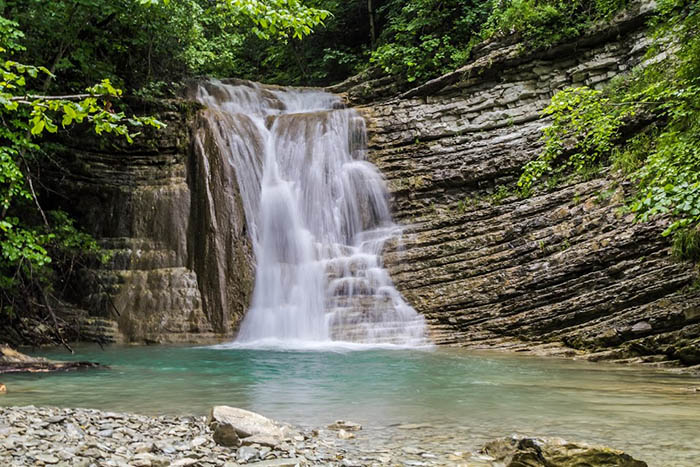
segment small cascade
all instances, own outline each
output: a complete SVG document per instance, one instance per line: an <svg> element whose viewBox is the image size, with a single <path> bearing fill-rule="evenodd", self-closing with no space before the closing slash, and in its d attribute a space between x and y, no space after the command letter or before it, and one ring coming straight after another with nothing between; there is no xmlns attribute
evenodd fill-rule
<svg viewBox="0 0 700 467"><path fill-rule="evenodd" d="M217 139L220 152L228 153L228 162L234 166L257 263L252 304L242 323L237 340L239 345L253 345L257 343L298 344L337 341L370 344L426 345L425 320L403 300L382 264L382 251L387 241L400 235L402 229L392 222L384 180L375 167L366 160L366 122L355 110L345 108L339 97L320 91L269 87L250 82L225 83L210 80L197 89L197 99L210 109L208 118L215 119L220 134Z"/></svg>

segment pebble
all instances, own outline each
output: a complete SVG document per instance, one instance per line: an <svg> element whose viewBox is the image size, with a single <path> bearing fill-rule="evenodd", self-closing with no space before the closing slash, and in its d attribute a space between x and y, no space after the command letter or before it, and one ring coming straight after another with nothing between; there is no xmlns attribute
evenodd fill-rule
<svg viewBox="0 0 700 467"><path fill-rule="evenodd" d="M45 463L46 464L55 464L59 462L59 460L57 457L50 454L37 454L33 457L37 460Z"/></svg>

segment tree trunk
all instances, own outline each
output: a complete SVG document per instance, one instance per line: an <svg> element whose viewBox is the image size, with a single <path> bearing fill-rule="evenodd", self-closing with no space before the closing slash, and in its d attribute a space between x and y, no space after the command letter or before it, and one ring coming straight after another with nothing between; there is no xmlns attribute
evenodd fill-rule
<svg viewBox="0 0 700 467"><path fill-rule="evenodd" d="M369 20L370 32L371 48L374 49L376 40L375 22L373 4L372 0L367 0Z"/></svg>

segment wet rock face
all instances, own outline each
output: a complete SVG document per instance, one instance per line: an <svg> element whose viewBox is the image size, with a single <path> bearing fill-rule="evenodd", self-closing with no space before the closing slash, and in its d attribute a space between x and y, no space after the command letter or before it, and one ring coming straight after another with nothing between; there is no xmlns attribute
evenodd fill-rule
<svg viewBox="0 0 700 467"><path fill-rule="evenodd" d="M93 338L106 337L110 340L136 342L182 342L201 341L232 335L247 305L252 286L251 255L240 208L236 203L237 187L223 187L222 179L230 175L215 153L205 155L194 147L194 131L206 141L208 129L197 119L198 105L191 103L160 102L144 109L143 113L154 114L167 123L167 129L147 131L131 145L115 140L97 139L90 134L72 133L62 142L66 146L55 186L62 192L56 205L76 216L80 226L94 235L111 258L105 265L97 265L83 274L74 301L91 315L85 322L85 335Z"/></svg>
<svg viewBox="0 0 700 467"><path fill-rule="evenodd" d="M407 227L402 243L389 251L385 258L396 284L409 302L429 320L435 342L475 347L536 348L544 352L562 352L561 345L593 353L592 358L640 358L653 365L665 360L690 366L697 363L700 293L686 288L697 277L692 265L671 261L668 242L660 236L661 224L634 224L620 208L633 187L602 177L585 182L564 183L525 200L513 195L513 188L524 164L540 152L543 121L539 116L557 90L574 85L600 86L640 63L648 45L643 22L650 2L633 2L631 13L620 16L615 24L580 41L526 56L509 46L491 45L490 51L465 68L394 98L361 107L369 119L371 159L387 178L396 215Z"/></svg>
<svg viewBox="0 0 700 467"><path fill-rule="evenodd" d="M236 181L235 167L221 152L215 134L226 130L215 126L216 116L208 115L209 110L202 110L196 120L192 147L189 183L192 190L193 207L189 237L190 264L197 274L204 307L214 327L221 332L230 333L235 330L246 312L252 293L254 281L254 257L251 240L246 230L246 223L241 191Z"/></svg>

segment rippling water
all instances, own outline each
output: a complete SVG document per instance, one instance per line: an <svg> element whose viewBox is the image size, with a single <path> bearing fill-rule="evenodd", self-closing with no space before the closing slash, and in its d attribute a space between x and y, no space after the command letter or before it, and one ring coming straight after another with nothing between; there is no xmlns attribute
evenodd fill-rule
<svg viewBox="0 0 700 467"><path fill-rule="evenodd" d="M698 465L700 454L700 394L686 390L700 385L700 379L644 369L569 361L444 349L418 350L375 349L359 351L338 348L333 351L294 351L177 347L107 347L104 351L92 346L78 348L75 356L58 351L41 353L51 358L93 360L109 365L112 369L56 374L2 375L9 392L0 398L0 405L49 405L86 407L151 414L205 414L212 405L225 404L249 409L288 422L306 426L324 425L336 419L349 419L366 425L363 435L378 447L385 443L403 443L449 450L470 450L486 439L517 433L559 437L615 446L654 465ZM407 430L407 424L426 424L418 429Z"/></svg>

